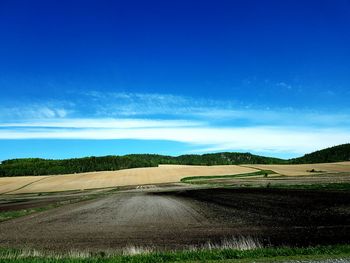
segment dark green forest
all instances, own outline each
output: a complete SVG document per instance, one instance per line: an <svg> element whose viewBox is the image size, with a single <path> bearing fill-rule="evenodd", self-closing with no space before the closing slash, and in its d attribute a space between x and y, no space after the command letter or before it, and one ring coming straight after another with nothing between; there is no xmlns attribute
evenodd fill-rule
<svg viewBox="0 0 350 263"><path fill-rule="evenodd" d="M295 164L316 163L341 162L342 161L350 161L350 143L346 144L344 144L324 149L307 154L301 157L288 160L291 164Z"/></svg>
<svg viewBox="0 0 350 263"><path fill-rule="evenodd" d="M0 165L0 177L11 176L40 175L50 175L76 173L99 171L108 171L141 167L155 167L161 164L203 165L219 165L242 164L293 164L350 161L350 144L341 145L325 149L308 154L301 157L287 160L276 158L260 156L249 153L232 153L228 152L197 155L196 154L176 156L178 157L153 154L133 154L122 156L89 157L57 160L34 158L14 159L3 161Z"/></svg>
<svg viewBox="0 0 350 263"><path fill-rule="evenodd" d="M158 165L145 159L131 156L105 156L103 157L91 157L57 160L42 159L36 158L15 159L3 161L0 165L0 177L9 176L39 175L52 175L59 174L78 173L96 171L104 171L117 170L130 168L145 167L156 166Z"/></svg>

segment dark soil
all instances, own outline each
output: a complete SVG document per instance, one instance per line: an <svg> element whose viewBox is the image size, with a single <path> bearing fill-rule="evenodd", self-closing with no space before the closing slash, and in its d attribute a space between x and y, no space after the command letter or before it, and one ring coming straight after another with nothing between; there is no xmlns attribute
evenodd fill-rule
<svg viewBox="0 0 350 263"><path fill-rule="evenodd" d="M101 198L69 205L24 217L0 223L0 246L7 247L30 247L38 249L69 250L75 249L100 250L123 248L130 245L152 247L163 249L179 249L201 244L211 241L216 242L234 236L252 236L258 238L266 245L304 245L348 243L350 239L350 192L297 190L259 189L232 189L219 188L208 189L159 192L159 190L145 192L141 191L118 193Z"/></svg>
<svg viewBox="0 0 350 263"><path fill-rule="evenodd" d="M238 225L238 218L242 226L261 227L255 234L275 245L297 245L301 246L323 244L349 243L350 239L350 192L339 191L303 190L273 189L205 189L207 190L187 191L177 193L177 196L185 197L200 203L206 204L209 210L220 220L229 224Z"/></svg>

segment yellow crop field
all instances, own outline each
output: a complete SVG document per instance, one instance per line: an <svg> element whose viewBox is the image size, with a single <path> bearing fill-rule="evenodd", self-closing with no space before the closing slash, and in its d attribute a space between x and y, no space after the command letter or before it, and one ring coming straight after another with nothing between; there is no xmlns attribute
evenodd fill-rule
<svg viewBox="0 0 350 263"><path fill-rule="evenodd" d="M7 193L15 194L24 193L33 193L62 191L101 188L120 186L134 186L141 185L179 182L183 177L194 176L227 175L241 174L254 172L259 169L264 170L272 170L279 174L289 176L315 175L309 170L321 171L324 173L350 172L350 162L340 162L338 163L303 164L293 165L240 165L203 166L169 165L161 165L158 167L138 168L113 171L107 171L60 175L44 176L30 176L8 177L0 178L0 194Z"/></svg>
<svg viewBox="0 0 350 263"><path fill-rule="evenodd" d="M49 176L22 176L20 177L6 177L0 178L0 193L4 193L11 192L17 189L24 187L33 183L39 180L42 180Z"/></svg>
<svg viewBox="0 0 350 263"><path fill-rule="evenodd" d="M86 173L61 175L45 176L16 177L0 178L0 193L12 191L11 194L25 193L48 192L87 189L111 187L118 186L136 185L166 183L179 182L181 178L189 176L224 175L228 175L255 172L257 169L234 165L212 166L196 166L174 165L160 165L159 167L139 168L129 169L114 171L92 172Z"/></svg>

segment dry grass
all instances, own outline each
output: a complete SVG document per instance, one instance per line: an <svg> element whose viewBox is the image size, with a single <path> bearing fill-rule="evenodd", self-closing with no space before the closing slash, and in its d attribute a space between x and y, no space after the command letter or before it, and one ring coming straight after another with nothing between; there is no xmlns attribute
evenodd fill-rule
<svg viewBox="0 0 350 263"><path fill-rule="evenodd" d="M81 258L79 259L87 258L91 257L91 252L85 251L71 250L67 252L63 252L61 253L53 251L42 251L34 249L26 248L18 250L9 250L8 253L1 253L0 258L1 259L11 259L18 258L16 259L25 258L35 258L33 257L43 258L47 257L48 258L60 259L65 258Z"/></svg>
<svg viewBox="0 0 350 263"><path fill-rule="evenodd" d="M0 178L0 186L5 182L11 184L12 194L61 191L87 189L112 187L119 186L153 184L179 182L181 178L191 176L227 175L228 174L238 174L255 172L256 169L234 165L212 166L196 166L174 165L160 165L159 167L141 168L129 169L116 171L96 172L63 175L45 176L35 176L36 182L32 179L28 180L28 177L22 177ZM0 188L0 193L8 192L9 187L5 191ZM24 187L28 182L32 183Z"/></svg>
<svg viewBox="0 0 350 263"><path fill-rule="evenodd" d="M250 167L263 170L271 170L279 174L289 176L314 175L317 173L309 172L313 169L317 171L322 171L322 173L333 173L346 172L350 172L350 162L339 162L337 163L330 163L308 164L285 165L242 165L245 167Z"/></svg>
<svg viewBox="0 0 350 263"><path fill-rule="evenodd" d="M122 254L125 255L136 255L145 254L149 254L155 251L152 247L133 246L127 246L129 247L125 247L122 251Z"/></svg>
<svg viewBox="0 0 350 263"><path fill-rule="evenodd" d="M238 237L227 238L223 239L220 243L207 242L204 246L200 247L200 249L210 250L217 249L227 249L244 250L248 250L253 249L262 248L263 246L259 240L255 238L249 237L240 236Z"/></svg>
<svg viewBox="0 0 350 263"><path fill-rule="evenodd" d="M125 256L144 255L159 252L161 252L152 247L138 246L130 245L118 250L108 250L96 252L92 252L87 250L72 250L59 252L55 251L42 251L34 249L27 248L16 250L9 250L7 253L3 251L0 255L0 259L29 258L37 257L40 258L45 258L62 259L66 258L77 259L85 259L89 258L93 256L100 256L104 257L109 258L121 255ZM209 241L203 245L193 246L189 247L189 251L205 251L227 249L231 249L243 251L244 250L250 250L259 248L263 248L263 246L259 240L251 237L238 236L236 237L226 238L217 243ZM169 252L177 252L175 250Z"/></svg>

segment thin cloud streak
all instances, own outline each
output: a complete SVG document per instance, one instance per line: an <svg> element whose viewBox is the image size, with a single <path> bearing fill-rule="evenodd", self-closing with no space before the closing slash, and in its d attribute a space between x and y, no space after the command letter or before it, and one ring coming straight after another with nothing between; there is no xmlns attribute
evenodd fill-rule
<svg viewBox="0 0 350 263"><path fill-rule="evenodd" d="M110 118L106 119L49 119L38 121L36 120L19 122L0 123L0 127L6 128L11 127L42 127L65 128L139 128L162 127L189 127L203 125L204 122L184 120L163 120L141 119L115 119Z"/></svg>
<svg viewBox="0 0 350 263"><path fill-rule="evenodd" d="M87 92L81 95L80 100L68 102L58 102L27 104L22 107L14 107L0 112L0 139L6 140L23 139L73 139L96 140L112 139L163 140L179 142L189 144L198 148L198 152L219 151L233 151L238 150L277 153L290 153L301 154L326 147L350 141L350 115L346 113L320 113L303 110L287 109L261 109L246 107L239 107L233 102L200 99L194 100L190 98L168 94L114 93Z"/></svg>
<svg viewBox="0 0 350 263"><path fill-rule="evenodd" d="M210 128L206 127L178 128L151 128L145 129L141 128L129 129L58 129L33 128L15 129L0 129L0 139L90 139L94 140L115 139L159 140L164 140L173 141L191 144L210 151L215 151L245 149L251 151L280 152L299 153L304 153L330 146L350 141L350 134L348 130L338 130L332 129L316 130L288 129L281 127L261 127L239 128Z"/></svg>
<svg viewBox="0 0 350 263"><path fill-rule="evenodd" d="M150 120L159 119L167 120L167 119L195 121L211 123L216 125L233 126L241 125L242 126L270 125L281 126L287 125L302 126L312 126L333 127L337 126L350 127L350 112L337 113L327 112L318 112L302 109L272 109L260 108L251 106L249 107L230 101L203 99L196 99L188 97L169 94L145 93L134 93L116 92L104 93L93 91L83 93L79 93L79 99L70 102L66 101L52 101L49 103L37 103L33 104L23 103L24 106L12 107L8 108L4 107L0 108L0 123L15 123L22 122L24 123L46 121L51 122L60 119L64 120L68 119L80 121L81 119L101 121L102 122L106 119L146 119Z"/></svg>

